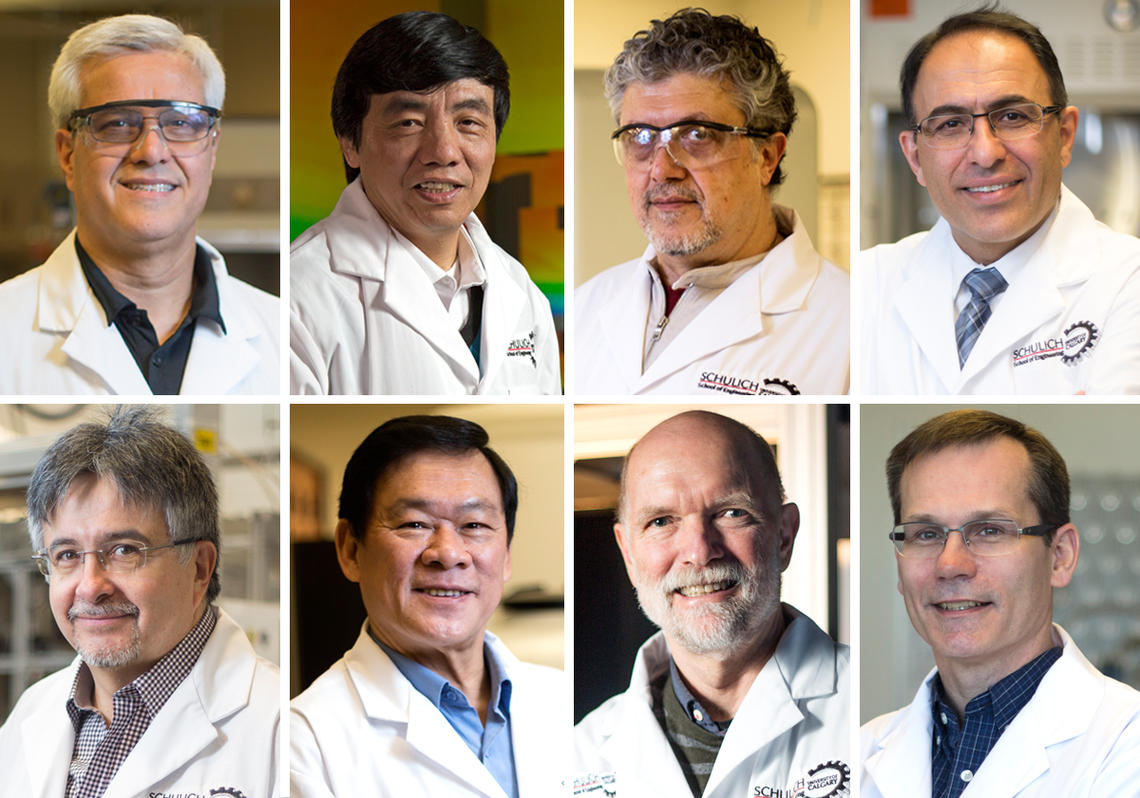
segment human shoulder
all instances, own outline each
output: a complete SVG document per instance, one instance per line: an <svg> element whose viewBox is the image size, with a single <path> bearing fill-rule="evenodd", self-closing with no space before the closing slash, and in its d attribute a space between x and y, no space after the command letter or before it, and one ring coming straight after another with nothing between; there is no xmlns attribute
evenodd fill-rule
<svg viewBox="0 0 1140 798"><path fill-rule="evenodd" d="M4 324L11 329L13 325L22 328L28 326L35 315L41 277L45 268L40 265L0 283L0 319L5 319Z"/></svg>

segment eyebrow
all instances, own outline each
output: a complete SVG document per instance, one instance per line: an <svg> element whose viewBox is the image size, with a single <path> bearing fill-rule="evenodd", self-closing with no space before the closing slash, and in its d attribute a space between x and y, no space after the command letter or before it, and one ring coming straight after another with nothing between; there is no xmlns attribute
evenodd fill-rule
<svg viewBox="0 0 1140 798"><path fill-rule="evenodd" d="M135 529L127 529L101 533L96 539L97 545L101 546L111 542L126 540L133 540L151 546L151 541L147 536ZM64 536L53 540L51 544L45 547L49 549L61 545L82 546L76 538Z"/></svg>
<svg viewBox="0 0 1140 798"><path fill-rule="evenodd" d="M986 105L984 114L1013 105L1035 102L1022 95L1014 94L997 98ZM961 105L945 104L936 107L925 117L956 114L973 114L973 109Z"/></svg>
<svg viewBox="0 0 1140 798"><path fill-rule="evenodd" d="M384 116L396 115L409 111L418 112L426 112L429 106L426 101L413 97L400 96L390 99L382 112ZM448 110L453 113L460 111L475 111L491 115L492 111L484 99L478 97L462 98L451 105Z"/></svg>
<svg viewBox="0 0 1140 798"><path fill-rule="evenodd" d="M441 509L479 510L493 512L503 512L501 507L492 501L476 498L467 499L456 505L443 505L440 501L428 498L412 497L398 498L387 508L389 512L399 512L405 510L418 510L434 514Z"/></svg>

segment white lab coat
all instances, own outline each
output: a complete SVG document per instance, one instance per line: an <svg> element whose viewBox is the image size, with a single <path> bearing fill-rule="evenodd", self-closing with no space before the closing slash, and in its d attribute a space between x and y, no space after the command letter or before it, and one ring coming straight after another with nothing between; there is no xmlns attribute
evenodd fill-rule
<svg viewBox="0 0 1140 798"><path fill-rule="evenodd" d="M866 393L889 394L1055 394L1140 392L1140 239L1115 232L1095 220L1090 210L1064 186L1060 203L1050 227L1021 246L1038 247L1007 287L962 369L959 365L954 326L954 286L950 260L965 257L953 239L949 225L943 218L929 231L865 251L860 255L858 278L861 283L863 384Z"/></svg>
<svg viewBox="0 0 1140 798"><path fill-rule="evenodd" d="M412 258L410 241L394 232L370 203L358 178L344 190L332 214L300 235L291 247L290 380L292 394L558 394L561 390L559 348L549 303L521 264L492 242L474 213L463 223L485 271L480 369L421 266Z"/></svg>
<svg viewBox="0 0 1140 798"><path fill-rule="evenodd" d="M4 355L0 359L0 394L100 394L151 395L151 390L115 325L108 326L105 312L88 285L76 255L73 230L42 265L0 284L0 336L4 341ZM181 394L280 394L279 299L228 275L221 254L200 237L196 242L209 254L216 278L220 312L226 326L225 333L212 319L197 322L181 385Z"/></svg>
<svg viewBox="0 0 1140 798"><path fill-rule="evenodd" d="M731 284L682 329L642 373L646 327L650 314L652 282L649 263L657 255L651 245L640 259L608 269L582 285L574 292L575 342L574 390L578 395L601 394L745 395L766 394L846 394L849 381L849 275L816 252L801 221L792 209L773 206L792 233Z"/></svg>
<svg viewBox="0 0 1140 798"><path fill-rule="evenodd" d="M247 798L276 798L280 793L278 781L280 694L278 668L255 654L242 628L224 612L220 612L217 624L194 667L162 707L109 784L103 798L172 798L176 796L211 796L211 789L234 788ZM66 792L66 781L74 743L74 730L65 708L79 663L78 659L70 666L27 688L0 731L0 793L25 798L62 798Z"/></svg>
<svg viewBox="0 0 1140 798"><path fill-rule="evenodd" d="M1053 626L1064 647L1062 656L1045 675L1033 697L1011 722L964 791L963 798L1092 798L1140 795L1140 692L1101 674L1087 661L1071 638L1057 625ZM862 798L920 798L931 795L931 734L932 728L930 684L933 670L908 708L873 719L861 729Z"/></svg>
<svg viewBox="0 0 1140 798"><path fill-rule="evenodd" d="M407 798L414 796L457 798L505 798L505 792L436 707L407 680L364 628L352 649L291 703L291 798ZM510 710L515 766L521 798L552 798L560 794L568 765L569 733L568 691L564 674L553 669L520 662L489 632L484 643L495 648L512 683Z"/></svg>
<svg viewBox="0 0 1140 798"><path fill-rule="evenodd" d="M806 795L849 795L841 787L850 788L848 647L836 644L810 620L787 605L783 605L789 624L774 653L750 687L725 736L702 798L798 797L816 779L826 780L829 789L814 788ZM690 798L687 781L651 706L650 683L668 670L669 656L664 636L660 632L648 640L638 653L628 691L612 698L584 718L575 729L575 759L573 795L594 798Z"/></svg>

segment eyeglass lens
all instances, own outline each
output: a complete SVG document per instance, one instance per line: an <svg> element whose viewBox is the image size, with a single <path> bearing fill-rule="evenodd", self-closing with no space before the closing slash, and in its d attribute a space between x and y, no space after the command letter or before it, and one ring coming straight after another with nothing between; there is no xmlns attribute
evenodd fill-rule
<svg viewBox="0 0 1140 798"><path fill-rule="evenodd" d="M131 143L137 140L143 130L146 119L154 119L164 139L169 143L181 144L201 141L207 136L213 126L213 118L207 111L191 108L167 108L154 115L148 115L138 108L123 107L106 109L94 112L88 118L89 131L96 140L108 143Z"/></svg>
<svg viewBox="0 0 1140 798"><path fill-rule="evenodd" d="M672 157L679 162L684 162L704 164L714 161L722 155L731 133L696 124L684 124L657 130L650 128L632 128L623 132L616 140L620 161L641 164L650 161L659 146L664 146Z"/></svg>

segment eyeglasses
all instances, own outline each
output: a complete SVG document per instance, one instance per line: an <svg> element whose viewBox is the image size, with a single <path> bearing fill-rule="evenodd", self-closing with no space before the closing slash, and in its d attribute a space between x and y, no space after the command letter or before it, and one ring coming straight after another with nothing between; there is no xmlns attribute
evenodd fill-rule
<svg viewBox="0 0 1140 798"><path fill-rule="evenodd" d="M976 556L990 557L1010 554L1016 549L1021 535L1044 536L1056 530L1058 526L1046 524L1019 528L1015 522L1010 520L973 520L958 528L951 528L928 522L911 522L897 525L889 536L899 554L909 559L934 559L941 553L951 532L959 532L967 548Z"/></svg>
<svg viewBox="0 0 1140 798"><path fill-rule="evenodd" d="M32 558L43 575L49 578L54 574L63 578L80 571L87 555L94 553L103 569L110 573L121 574L132 573L145 566L149 552L201 542L201 537L157 546L143 546L128 542L116 542L98 549L88 550L79 550L72 546L60 544L35 553Z"/></svg>
<svg viewBox="0 0 1140 798"><path fill-rule="evenodd" d="M145 132L145 120L154 119L158 131L168 148L178 155L196 154L206 148L209 134L213 131L220 114L219 109L191 102L158 100L126 100L75 110L69 117L68 128L74 131L84 127L95 141L111 144L132 144ZM161 108L157 114L145 115L142 109Z"/></svg>
<svg viewBox="0 0 1140 798"><path fill-rule="evenodd" d="M978 114L943 114L928 116L912 129L917 133L921 133L929 146L936 149L954 149L964 147L970 139L974 130L975 119L985 117L994 135L1004 141L1016 140L1033 135L1042 129L1045 117L1064 109L1061 105L1044 106L1028 102L1011 105Z"/></svg>
<svg viewBox="0 0 1140 798"><path fill-rule="evenodd" d="M663 146L672 159L680 166L708 166L726 157L729 143L736 136L756 138L765 138L772 135L774 131L693 120L684 120L665 127L659 127L643 123L628 124L620 128L611 135L618 164L643 167L651 161L658 147Z"/></svg>

